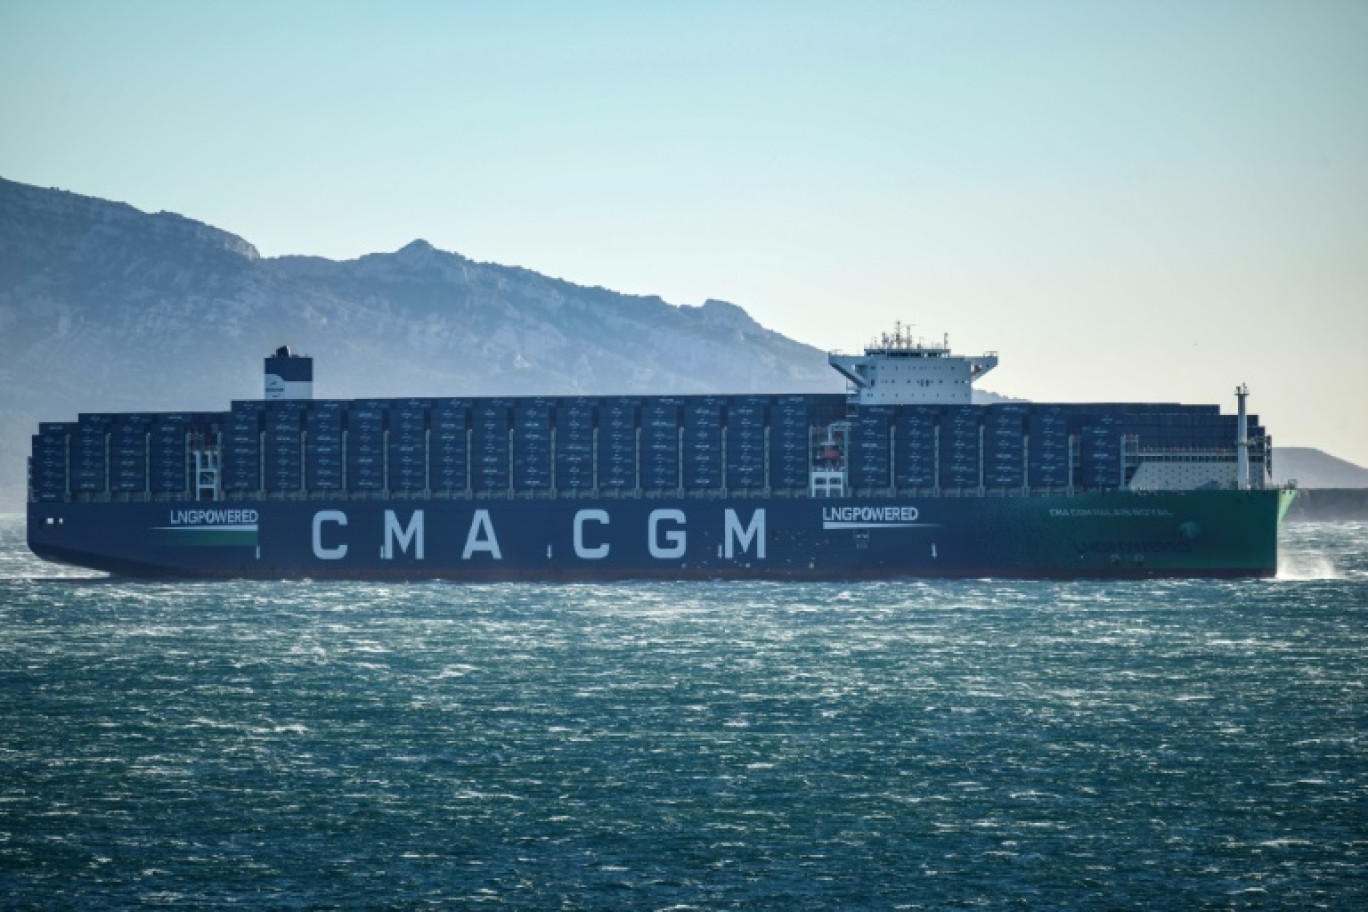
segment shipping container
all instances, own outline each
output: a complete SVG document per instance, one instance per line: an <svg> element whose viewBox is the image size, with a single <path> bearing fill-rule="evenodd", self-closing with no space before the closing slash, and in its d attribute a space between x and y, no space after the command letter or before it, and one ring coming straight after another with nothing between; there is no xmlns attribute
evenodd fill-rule
<svg viewBox="0 0 1368 912"><path fill-rule="evenodd" d="M639 400L634 397L608 397L600 400L597 417L596 458L597 481L600 488L620 490L637 488L637 427Z"/></svg>
<svg viewBox="0 0 1368 912"><path fill-rule="evenodd" d="M722 485L722 455L723 437L720 422L720 404L710 401L713 397L697 397L686 405L683 412L684 426L682 437L682 470L684 489L699 490L721 489Z"/></svg>
<svg viewBox="0 0 1368 912"><path fill-rule="evenodd" d="M33 436L29 469L29 480L34 496L41 502L51 502L65 498L68 491L68 425L45 423L40 426L40 434Z"/></svg>
<svg viewBox="0 0 1368 912"><path fill-rule="evenodd" d="M513 446L513 483L516 490L537 491L549 490L553 485L551 407L540 400L519 406L515 411Z"/></svg>

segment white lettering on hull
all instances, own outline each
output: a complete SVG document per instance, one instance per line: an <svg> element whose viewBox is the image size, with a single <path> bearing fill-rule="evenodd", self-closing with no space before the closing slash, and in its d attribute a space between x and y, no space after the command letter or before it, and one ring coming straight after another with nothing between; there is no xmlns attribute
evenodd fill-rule
<svg viewBox="0 0 1368 912"><path fill-rule="evenodd" d="M312 547L314 556L321 560L336 560L344 558L347 553L348 547L345 543L331 547L324 547L322 540L322 527L324 523L330 523L345 527L348 522L346 514L341 511L333 510L318 511L313 517L312 526Z"/></svg>
<svg viewBox="0 0 1368 912"><path fill-rule="evenodd" d="M584 523L589 522L607 525L611 522L607 511L600 509L588 509L578 511L575 515L573 525L573 538L574 552L577 557L590 560L607 558L611 546L607 543L603 543L593 547L586 547L584 540Z"/></svg>
<svg viewBox="0 0 1368 912"><path fill-rule="evenodd" d="M765 559L766 552L765 509L757 508L752 514L750 522L743 530L735 510L729 508L725 510L724 557L731 560L734 556L734 543L739 543L742 554L748 553L753 542L756 543L756 559Z"/></svg>
<svg viewBox="0 0 1368 912"><path fill-rule="evenodd" d="M462 560L468 560L477 552L489 553L496 560L502 560L501 552L488 510L475 510L462 555Z"/></svg>
<svg viewBox="0 0 1368 912"><path fill-rule="evenodd" d="M870 529L879 528L923 528L934 527L939 524L919 523L919 509L914 506L893 506L859 507L847 506L843 507L822 507L822 529L827 530Z"/></svg>
<svg viewBox="0 0 1368 912"><path fill-rule="evenodd" d="M678 559L685 555L687 543L687 533L681 529L672 529L665 532L664 537L665 544L661 544L661 537L659 533L659 527L662 522L669 522L684 526L688 520L683 511L675 509L658 509L651 512L648 519L648 544L650 556L657 559Z"/></svg>
<svg viewBox="0 0 1368 912"><path fill-rule="evenodd" d="M251 509L190 509L186 510L171 510L169 514L169 522L171 526L186 525L249 525L258 523L258 511Z"/></svg>
<svg viewBox="0 0 1368 912"><path fill-rule="evenodd" d="M736 509L726 508L723 512L722 535L719 556L728 560L748 557L763 561L767 556L767 514L765 508L755 508L744 522ZM425 509L414 509L404 522L396 511L386 509L384 513L380 558L387 561L406 556L418 561L427 559ZM682 509L662 508L653 510L647 516L647 544L650 557L657 560L680 560L688 553L688 517ZM574 556L580 560L603 560L610 556L614 542L611 533L612 517L606 508L579 509L573 515L571 532ZM315 512L311 523L311 543L313 556L318 560L334 561L344 559L350 551L345 531L349 525L349 517L344 511L332 509ZM483 553L495 561L504 559L490 509L473 510L460 559L466 562ZM547 554L549 560L553 551L548 543ZM256 511L238 511L254 515Z"/></svg>
<svg viewBox="0 0 1368 912"><path fill-rule="evenodd" d="M386 510L384 542L382 550L382 558L391 561L394 557L394 547L397 538L400 553L407 553L410 545L414 543L414 559L423 560L425 556L424 527L424 510L414 510L407 526L401 530L397 516L394 511Z"/></svg>

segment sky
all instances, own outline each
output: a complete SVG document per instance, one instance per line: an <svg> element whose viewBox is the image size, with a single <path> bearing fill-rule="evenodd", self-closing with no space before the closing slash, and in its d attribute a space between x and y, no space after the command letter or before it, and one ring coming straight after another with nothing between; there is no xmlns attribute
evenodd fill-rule
<svg viewBox="0 0 1368 912"><path fill-rule="evenodd" d="M1368 110L1368 2L1319 0L975 2L711 2L342 2L0 0L0 177L182 214L245 237L265 255L304 254L340 259L397 249L416 237L468 257L690 306L714 297L740 305L764 326L823 349L856 350L898 321L966 353L998 352L1001 362L980 386L1035 401L1171 401L1234 404L1233 388L1248 381L1252 406L1282 446L1314 446L1367 467L1368 460Z"/></svg>

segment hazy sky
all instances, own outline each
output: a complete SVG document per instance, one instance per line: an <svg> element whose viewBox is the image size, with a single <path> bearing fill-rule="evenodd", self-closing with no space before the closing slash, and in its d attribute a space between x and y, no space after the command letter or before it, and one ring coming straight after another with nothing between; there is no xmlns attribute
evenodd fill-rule
<svg viewBox="0 0 1368 912"><path fill-rule="evenodd" d="M764 325L818 347L856 349L898 319L966 351L998 350L1003 361L984 387L1033 400L1152 400L1233 403L1233 387L1248 380L1254 407L1282 445L1312 445L1368 466L1368 26L1368 2L1182 0L1178 2L516 2L89 2L0 0L0 176L186 215L244 236L268 256L299 252L341 259L399 247L416 237L471 257L688 305L719 297L743 306Z"/></svg>

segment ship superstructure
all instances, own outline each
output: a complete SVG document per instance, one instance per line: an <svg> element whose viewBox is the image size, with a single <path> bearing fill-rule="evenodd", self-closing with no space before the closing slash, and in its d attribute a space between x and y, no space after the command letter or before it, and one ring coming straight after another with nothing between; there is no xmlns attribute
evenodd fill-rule
<svg viewBox="0 0 1368 912"><path fill-rule="evenodd" d="M994 351L978 356L952 355L947 338L941 346L929 346L898 324L893 333L885 333L859 356L831 353L829 363L849 381L852 397L862 405L907 404L968 405L972 400L972 384L997 365L997 355Z"/></svg>

